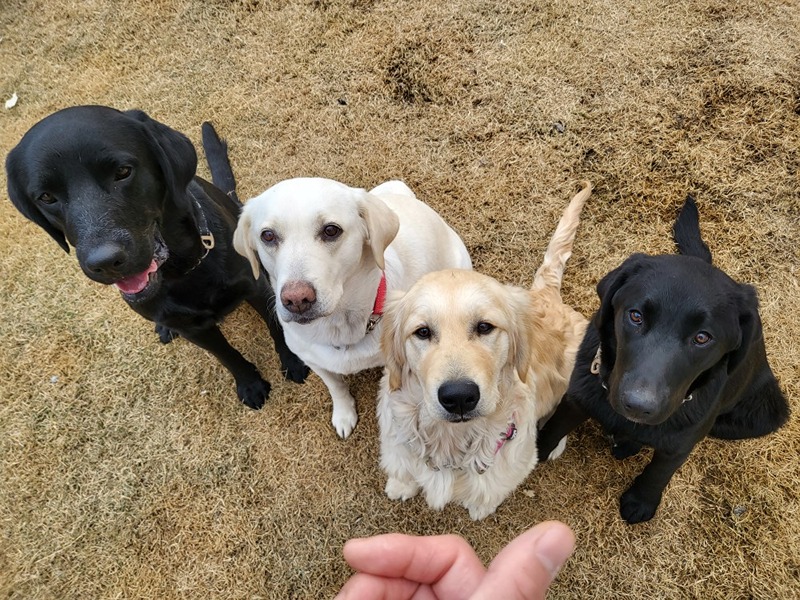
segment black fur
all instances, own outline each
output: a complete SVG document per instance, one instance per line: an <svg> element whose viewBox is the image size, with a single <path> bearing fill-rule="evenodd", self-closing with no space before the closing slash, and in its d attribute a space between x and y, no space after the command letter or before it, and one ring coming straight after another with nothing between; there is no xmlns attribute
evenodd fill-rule
<svg viewBox="0 0 800 600"><path fill-rule="evenodd" d="M79 106L58 111L32 126L6 159L9 198L22 214L44 229L67 253L72 244L85 275L99 283L121 285L130 291L121 294L132 309L154 323L162 343L168 343L178 334L215 355L234 377L239 397L250 408L261 408L271 387L245 358L227 342L217 324L243 301L250 303L267 323L287 377L301 383L309 370L286 346L280 325L268 306L273 293L265 277L254 280L248 262L232 248L232 239L241 206L236 199L232 171L224 183L229 195L195 175L198 156L187 137L138 111L122 112L102 106ZM227 160L226 148L215 134L210 140L216 161ZM213 234L214 247L208 252L201 241L201 232ZM131 280L138 281L144 288L125 286ZM156 272L144 274L157 264Z"/></svg>
<svg viewBox="0 0 800 600"><path fill-rule="evenodd" d="M621 459L639 452L643 444L655 448L652 460L620 499L621 516L631 524L651 519L674 472L682 465L695 445L707 435L727 439L758 437L775 431L788 420L789 406L767 362L756 293L751 286L739 284L711 264L711 254L701 237L695 201L689 196L674 226L675 241L682 254L652 256L635 253L601 280L597 287L602 306L594 315L581 344L566 396L538 437L539 457L546 458L561 439L587 418L596 419L613 438L613 455ZM600 374L593 374L590 368L599 346L601 350Z"/></svg>
<svg viewBox="0 0 800 600"><path fill-rule="evenodd" d="M220 138L213 126L210 122L204 122L201 127L203 144L205 154L212 176L212 180L216 186L238 204L240 204L236 190L236 185L234 175L228 157L228 147L226 142Z"/></svg>

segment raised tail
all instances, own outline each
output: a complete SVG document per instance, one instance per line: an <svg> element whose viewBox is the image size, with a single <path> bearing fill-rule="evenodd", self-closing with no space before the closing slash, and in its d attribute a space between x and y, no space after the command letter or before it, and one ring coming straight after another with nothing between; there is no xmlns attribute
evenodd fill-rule
<svg viewBox="0 0 800 600"><path fill-rule="evenodd" d="M574 196L565 210L548 245L542 264L536 272L532 286L534 290L551 287L556 291L560 290L562 278L566 264L571 254L576 232L580 221L580 214L585 201L590 197L592 189L591 182L583 181L581 191Z"/></svg>
<svg viewBox="0 0 800 600"><path fill-rule="evenodd" d="M228 155L228 147L226 142L220 138L210 122L203 122L202 127L202 143L211 174L213 184L237 203L241 205L236 192L236 183Z"/></svg>
<svg viewBox="0 0 800 600"><path fill-rule="evenodd" d="M689 195L677 217L673 227L673 237L680 254L697 257L709 263L712 263L712 256L707 244L703 241L699 225L699 215L695 200L691 195Z"/></svg>

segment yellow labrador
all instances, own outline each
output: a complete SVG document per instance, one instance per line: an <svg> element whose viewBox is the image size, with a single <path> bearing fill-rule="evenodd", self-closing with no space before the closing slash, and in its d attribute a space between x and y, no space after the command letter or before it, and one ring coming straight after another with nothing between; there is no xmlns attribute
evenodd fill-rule
<svg viewBox="0 0 800 600"><path fill-rule="evenodd" d="M346 438L357 423L356 403L342 376L384 364L380 344L382 305L386 290L406 290L426 272L447 268L471 269L471 260L461 239L436 212L419 200L406 185L398 181L386 182L368 192L332 180L319 178L296 178L280 182L245 204L234 237L234 246L239 253L249 259L254 277L258 278L262 264L276 293L276 311L284 330L287 346L319 375L330 391L333 402L332 422L339 436Z"/></svg>
<svg viewBox="0 0 800 600"><path fill-rule="evenodd" d="M554 410L566 388L587 320L561 301L560 288L563 271L571 252L581 209L592 190L587 182L582 190L574 197L563 214L530 290L499 283L496 279L472 271L448 270L427 274L405 293L393 294L387 303L382 341L387 363L379 394L378 411L381 441L381 465L388 477L386 492L391 499L408 500L422 489L429 507L440 510L449 502L461 503L475 520L487 517L526 477L537 463L536 442L537 422Z"/></svg>

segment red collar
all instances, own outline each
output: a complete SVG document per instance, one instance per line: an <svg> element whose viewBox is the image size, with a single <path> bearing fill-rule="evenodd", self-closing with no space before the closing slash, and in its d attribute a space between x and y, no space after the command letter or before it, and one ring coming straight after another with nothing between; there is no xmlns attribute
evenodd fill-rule
<svg viewBox="0 0 800 600"><path fill-rule="evenodd" d="M386 277L385 272L382 272L382 275L377 292L372 313L374 315L383 315L383 308L386 295Z"/></svg>
<svg viewBox="0 0 800 600"><path fill-rule="evenodd" d="M380 320L383 314L384 305L386 294L387 285L385 272L382 272L382 276L377 291L372 313L367 324L366 331L367 333L371 332Z"/></svg>

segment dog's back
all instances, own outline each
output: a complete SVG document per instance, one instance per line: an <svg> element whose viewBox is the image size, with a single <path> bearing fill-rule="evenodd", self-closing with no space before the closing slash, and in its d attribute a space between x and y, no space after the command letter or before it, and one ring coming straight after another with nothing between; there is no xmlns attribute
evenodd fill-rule
<svg viewBox="0 0 800 600"><path fill-rule="evenodd" d="M394 276L397 289L406 289L428 272L451 268L472 269L471 259L464 243L454 229L447 223L427 204L419 199L404 183L397 181L389 181L369 191L370 195L375 195L400 218L400 231L386 250L387 264L387 277ZM425 261L417 260L414 256L427 256Z"/></svg>

